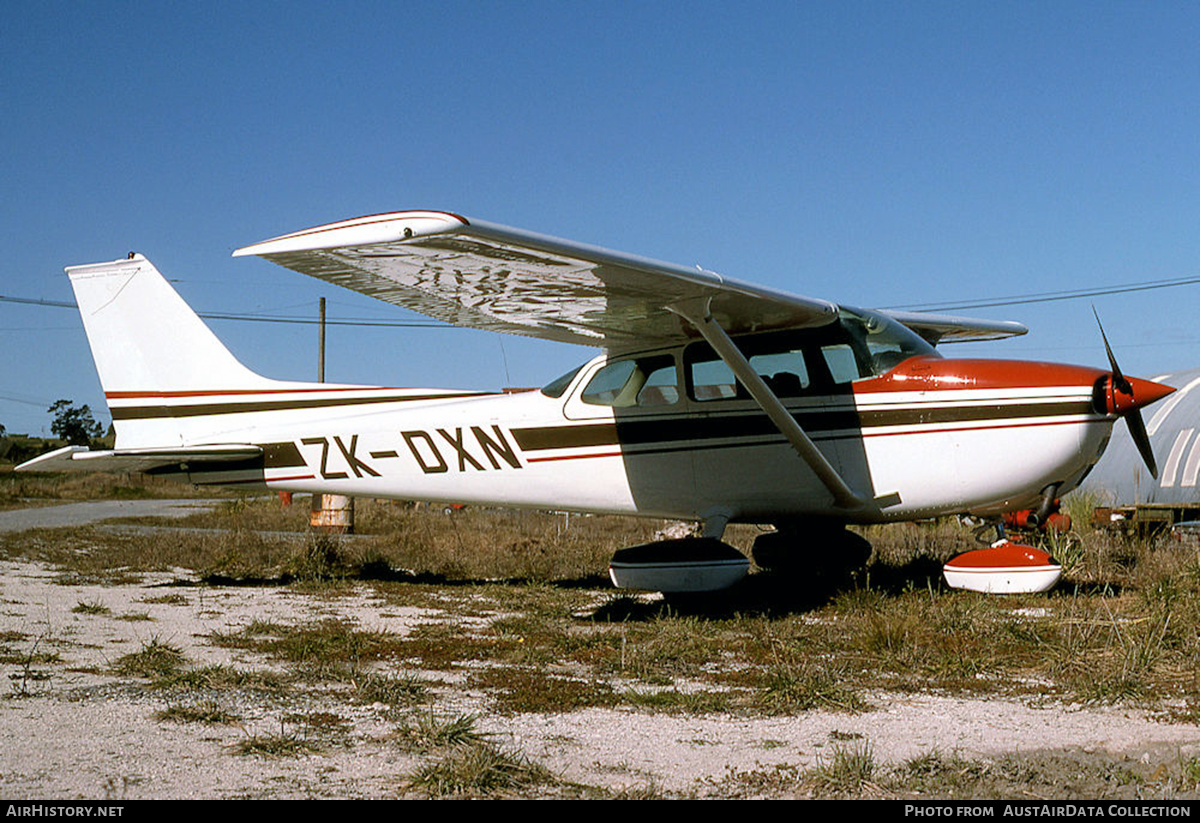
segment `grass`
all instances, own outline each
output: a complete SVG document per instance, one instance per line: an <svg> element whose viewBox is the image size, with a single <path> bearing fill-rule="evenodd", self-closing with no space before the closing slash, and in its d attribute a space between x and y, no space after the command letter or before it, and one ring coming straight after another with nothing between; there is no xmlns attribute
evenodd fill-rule
<svg viewBox="0 0 1200 823"><path fill-rule="evenodd" d="M210 664L202 666L181 666L153 675L151 684L153 688L165 690L195 690L214 691L247 690L279 695L291 691L294 677L269 670L249 670L223 664Z"/></svg>
<svg viewBox="0 0 1200 823"><path fill-rule="evenodd" d="M487 667L471 675L468 681L470 686L482 689L491 695L495 710L503 714L540 713L567 711L600 706L612 706L618 702L618 697L609 683L600 679L585 677L575 677L553 674L537 669L518 666Z"/></svg>
<svg viewBox="0 0 1200 823"><path fill-rule="evenodd" d="M872 748L866 741L857 741L849 745L833 745L831 754L826 758L818 758L818 764L808 779L814 784L819 797L847 797L873 793L878 790L873 782L878 768Z"/></svg>
<svg viewBox="0 0 1200 823"><path fill-rule="evenodd" d="M177 593L171 593L154 597L142 598L140 602L147 604L176 605L189 605L189 600L185 595Z"/></svg>
<svg viewBox="0 0 1200 823"><path fill-rule="evenodd" d="M238 630L214 631L206 641L239 656L263 657L271 669L194 664L177 645L155 636L114 662L112 671L169 691L171 722L213 723L200 716L218 692L236 689L303 699L314 697L400 723L395 737L427 761L407 777L408 791L425 796L514 796L571 791L539 768L474 732L476 716L436 710L450 682L495 714L552 713L602 706L691 715L788 716L814 711L867 711L883 692L1047 699L1150 708L1167 722L1195 723L1200 714L1200 569L1196 554L1092 531L1076 519L1077 551L1059 588L1046 595L992 597L947 589L939 576L942 561L975 545L969 532L951 521L866 529L876 549L867 570L829 589L807 580L754 573L740 589L710 603L685 603L613 594L603 579L612 549L648 540L657 523L602 517L573 517L568 531L561 516L468 508L448 517L435 510L359 501L360 535L352 540L267 541L259 530L296 531L303 526L304 506L282 511L274 500L235 500L209 515L192 515L189 524L215 532L119 535L89 528L0 535L0 555L49 563L67 580L111 583L183 567L212 586L265 581L320 600L366 590L385 610L422 609L422 622L400 633L333 618L294 622L258 620ZM968 761L937 752L894 767L878 764L866 743L836 740L815 772L768 770L731 779L729 791L753 795L755 785L822 796L984 796L1028 780L1055 796L1071 790L1023 772L1015 761ZM251 736L237 748L248 754L301 753L321 743L313 711L286 721L297 733ZM20 632L0 633L0 653L13 665L29 664L28 638ZM1092 775L1093 785L1118 794L1133 777L1116 770ZM1182 760L1172 771L1172 786L1198 785L1196 762ZM81 615L112 615L97 597L71 609ZM175 592L141 602L186 605L190 597ZM729 540L747 549L756 531L738 527Z"/></svg>
<svg viewBox="0 0 1200 823"><path fill-rule="evenodd" d="M389 604L447 611L447 619L425 623L404 637L335 620L292 626L261 624L211 638L216 645L265 655L313 679L360 683L378 663L415 665L432 672L472 665L471 683L490 694L498 711L515 712L626 704L672 711L753 711L786 714L821 709L863 711L876 690L1018 695L1037 691L1085 702L1161 704L1200 700L1200 573L1195 556L1090 531L1080 531L1082 556L1055 593L1038 596L988 597L944 588L939 563L975 545L969 532L950 522L865 529L876 550L870 565L855 581L821 595L802 584L787 590L771 575L751 575L743 588L714 605L681 613L669 602L595 596L611 548L647 539L654 524L604 517L575 517L567 531L560 516L469 508L448 517L439 511L359 501L361 536L353 541L312 540L291 545L263 540L256 532L303 523L303 506L285 510L269 499L231 501L210 515L191 515L192 526L227 529L199 535L122 535L79 529L0 537L3 553L52 563L73 580L103 580L184 566L212 581L323 582L314 594L337 594L339 581L363 579ZM409 705L406 687L378 702ZM97 600L77 605L80 614L104 614ZM748 546L755 532L731 530L731 538ZM162 602L187 602L178 595L165 595ZM133 613L120 618L145 620L149 614Z"/></svg>
<svg viewBox="0 0 1200 823"><path fill-rule="evenodd" d="M296 732L288 732L281 723L281 729L278 733L266 734L251 734L236 743L232 748L233 753L242 756L257 756L267 758L294 757L319 751L321 747L318 742Z"/></svg>
<svg viewBox="0 0 1200 823"><path fill-rule="evenodd" d="M356 678L353 682L353 698L357 703L368 704L380 703L392 707L407 707L428 702L432 698L427 685L419 678L409 671L400 675L372 672Z"/></svg>
<svg viewBox="0 0 1200 823"><path fill-rule="evenodd" d="M118 475L103 473L71 474L27 473L15 473L8 464L0 468L0 508L28 505L29 501L83 500L106 499L163 499L235 496L227 490L199 489L146 475Z"/></svg>
<svg viewBox="0 0 1200 823"><path fill-rule="evenodd" d="M784 714L820 709L856 712L869 708L868 692L886 690L1018 695L1043 691L1086 702L1181 701L1200 693L1200 684L1183 676L1200 660L1200 602L1195 559L1087 531L1086 556L1062 587L1047 596L989 597L946 589L940 579L940 561L975 545L969 533L951 523L867 529L877 549L870 568L850 587L815 600L807 591L798 600L752 575L741 594L714 608L681 615L669 605L615 597L580 610L603 567L591 548L571 556L571 543L605 546L632 541L638 524L614 524L615 518L577 518L567 540L556 517L469 509L451 516L388 505L360 505L371 530L398 529L359 553L396 570L407 565L409 576L371 581L378 595L397 605L444 609L483 621L476 630L455 618L425 624L403 637L335 622L288 627L274 626L213 639L219 645L242 648L308 667L310 676L346 679L368 663L409 661L431 672L473 665L470 683L490 694L500 712L549 711L623 703L674 711L762 711ZM565 555L557 572L547 570L542 545ZM516 547L497 564L492 556L507 546ZM703 688L678 689L674 684L692 680ZM620 684L631 680L645 685L634 690ZM453 542L453 563L444 548Z"/></svg>
<svg viewBox="0 0 1200 823"><path fill-rule="evenodd" d="M143 641L142 646L139 650L122 656L115 661L113 668L117 673L152 679L176 675L186 664L186 657L178 646L166 642L156 636Z"/></svg>
<svg viewBox="0 0 1200 823"><path fill-rule="evenodd" d="M1023 797L1051 800L1089 799L1096 800L1140 800L1152 797L1168 800L1194 796L1195 784L1191 779L1188 760L1180 759L1174 763L1143 763L1125 759L1085 758L1068 754L1038 753L1012 754L992 759L970 759L933 750L891 768L880 769L876 775L876 787L884 796L900 798L978 799L989 800Z"/></svg>
<svg viewBox="0 0 1200 823"><path fill-rule="evenodd" d="M850 679L842 669L816 661L801 661L771 666L762 675L762 682L754 698L754 705L771 714L797 714L812 710L826 710L853 713L859 713L871 709L870 703L851 688L844 685Z"/></svg>
<svg viewBox="0 0 1200 823"><path fill-rule="evenodd" d="M423 753L453 747L478 746L487 742L488 735L478 731L475 726L478 716L473 714L459 714L451 716L440 716L431 711L413 714L394 731L391 737L405 749L412 752Z"/></svg>
<svg viewBox="0 0 1200 823"><path fill-rule="evenodd" d="M36 667L40 665L59 663L61 659L57 652L40 650L42 645L54 641L48 630L36 637L28 651L18 651L11 648L8 643L22 641L28 638L24 633L15 631L5 631L0 636L0 664L13 664L17 669L9 673L10 695L15 698L35 697L43 692L53 678L50 672Z"/></svg>
<svg viewBox="0 0 1200 823"><path fill-rule="evenodd" d="M496 798L529 796L532 791L559 786L560 780L548 770L519 753L512 752L487 742L463 746L452 747L447 753L407 775L404 785L407 791L432 799L469 798Z"/></svg>
<svg viewBox="0 0 1200 823"><path fill-rule="evenodd" d="M783 797L828 799L997 800L1020 798L1042 801L1090 799L1097 800L1193 799L1200 783L1200 766L1195 758L1178 757L1174 762L1142 762L1098 756L1088 758L1062 754L1025 752L992 758L968 758L936 749L896 764L879 763L870 744L861 740L848 743L835 742L814 767L805 770L788 763L742 771L733 770L705 796L723 798Z"/></svg>
<svg viewBox="0 0 1200 823"><path fill-rule="evenodd" d="M212 725L230 725L238 722L239 716L223 709L214 701L206 701L199 704L192 705L184 704L174 704L155 713L155 719L163 722L182 723L196 723Z"/></svg>
<svg viewBox="0 0 1200 823"><path fill-rule="evenodd" d="M237 633L215 633L210 637L216 646L253 651L274 659L296 665L307 678L318 680L351 680L360 677L363 664L402 657L403 640L385 631L360 629L345 620L329 619L306 624L290 625L266 623L253 623Z"/></svg>
<svg viewBox="0 0 1200 823"><path fill-rule="evenodd" d="M392 738L409 752L433 756L404 778L405 792L433 799L522 797L546 788L558 789L565 785L548 770L521 754L496 745L488 735L476 729L477 716L472 714L438 715L431 711L413 714L393 732Z"/></svg>

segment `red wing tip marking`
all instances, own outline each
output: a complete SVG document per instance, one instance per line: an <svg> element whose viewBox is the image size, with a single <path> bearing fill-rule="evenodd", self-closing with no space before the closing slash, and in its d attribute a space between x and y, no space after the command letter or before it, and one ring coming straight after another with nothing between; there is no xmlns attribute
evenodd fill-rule
<svg viewBox="0 0 1200 823"><path fill-rule="evenodd" d="M264 242L271 242L275 240L318 234L323 232L341 229L414 218L424 218L443 219L448 223L456 222L465 226L470 224L469 220L463 216L448 212L433 210L404 210L395 212L371 214L336 222L303 229L280 236Z"/></svg>
<svg viewBox="0 0 1200 823"><path fill-rule="evenodd" d="M438 231L471 225L467 218L450 212L423 210L408 210L388 213L373 214L313 227L282 235L238 249L233 252L234 257L294 251L309 250L322 247L318 237L323 234L338 232L349 232L344 239L351 245L369 244L382 241L383 237L378 236L378 229L390 223L402 223L406 221L432 221L444 223L446 228L434 230ZM351 230L361 230L368 227L376 227L364 233ZM412 231L405 231L404 236L412 236ZM427 234L431 231L427 227L424 232L417 232ZM295 241L303 240L307 241L298 245Z"/></svg>

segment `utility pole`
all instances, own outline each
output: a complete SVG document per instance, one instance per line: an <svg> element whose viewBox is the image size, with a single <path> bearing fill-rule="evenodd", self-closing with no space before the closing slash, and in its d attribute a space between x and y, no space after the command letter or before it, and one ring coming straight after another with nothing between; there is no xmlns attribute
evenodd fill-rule
<svg viewBox="0 0 1200 823"><path fill-rule="evenodd" d="M326 332L326 300L324 296L319 299L319 322L318 326L319 330L318 343L318 374L317 381L321 383L325 383L325 354Z"/></svg>
<svg viewBox="0 0 1200 823"><path fill-rule="evenodd" d="M328 533L352 533L354 529L354 499L343 495L313 493L309 526L315 529ZM319 300L318 349L318 383L325 383L326 315L326 299L322 296Z"/></svg>

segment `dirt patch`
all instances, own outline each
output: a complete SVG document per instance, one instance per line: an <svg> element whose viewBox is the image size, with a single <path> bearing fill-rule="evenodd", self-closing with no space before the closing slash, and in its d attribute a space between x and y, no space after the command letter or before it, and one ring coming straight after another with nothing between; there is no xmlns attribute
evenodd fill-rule
<svg viewBox="0 0 1200 823"><path fill-rule="evenodd" d="M921 775L895 782L923 758L939 768L992 770L963 791L1015 792L1013 779L1048 787L1051 796L1110 796L1122 781L1133 791L1189 796L1180 769L1200 752L1200 727L1185 723L1163 723L1132 709L1066 706L1049 701L871 694L872 710L860 714L814 711L779 717L669 713L626 707L505 715L490 711L488 695L469 686L470 668L419 669L395 660L369 666L376 677L417 677L425 700L398 710L396 703L361 699L367 663L334 683L247 644L213 642L215 638L248 637L290 626L335 623L384 637L403 638L462 619L468 632L500 616L436 606L397 606L368 583L342 586L333 594L282 587L198 587L183 570L144 576L137 586L62 585L51 569L29 562L0 563L0 647L6 693L0 701L0 794L13 798L206 798L413 797L413 774L442 756L397 743L398 731L422 716L473 718L474 730L500 750L537 764L555 777L554 787L514 789L519 796L804 796L813 792L812 775L856 751L870 756L873 779L856 783L847 793L868 796L955 795L951 788L922 789ZM168 647L209 680L169 685L123 671L118 662ZM1002 765L1006 760L1040 764L1036 778ZM289 687L275 687L268 676L298 677ZM218 721L197 720L208 709Z"/></svg>

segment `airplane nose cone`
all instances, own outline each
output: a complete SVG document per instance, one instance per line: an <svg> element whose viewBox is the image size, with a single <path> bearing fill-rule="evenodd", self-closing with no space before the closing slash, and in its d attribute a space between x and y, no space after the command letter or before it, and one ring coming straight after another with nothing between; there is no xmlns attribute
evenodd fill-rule
<svg viewBox="0 0 1200 823"><path fill-rule="evenodd" d="M1166 396L1176 390L1172 387L1140 378L1129 378L1117 373L1110 373L1097 380L1094 400L1097 412L1125 416Z"/></svg>
<svg viewBox="0 0 1200 823"><path fill-rule="evenodd" d="M1128 404L1120 410L1122 412L1133 409L1138 409L1151 404L1176 391L1174 387L1141 378L1126 378L1131 388Z"/></svg>

